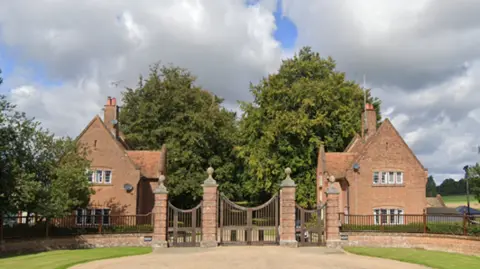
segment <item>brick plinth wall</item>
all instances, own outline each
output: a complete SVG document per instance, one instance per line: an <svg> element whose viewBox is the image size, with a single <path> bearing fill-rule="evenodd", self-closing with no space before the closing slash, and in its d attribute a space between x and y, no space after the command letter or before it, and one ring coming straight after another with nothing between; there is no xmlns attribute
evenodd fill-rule
<svg viewBox="0 0 480 269"><path fill-rule="evenodd" d="M296 203L295 198L296 186L294 182L290 177L291 170L288 168L284 171L287 175L286 179L282 181L281 185L280 196L280 245L285 246L293 247L297 247L298 243L295 236L295 205Z"/></svg>
<svg viewBox="0 0 480 269"><path fill-rule="evenodd" d="M37 252L60 249L73 249L90 248L113 247L121 247L125 246L136 247L147 247L152 245L151 239L154 234L148 233L143 234L117 234L95 235L89 235L43 239L31 240L16 240L8 241L4 243L2 251L0 251L0 255L6 255Z"/></svg>
<svg viewBox="0 0 480 269"><path fill-rule="evenodd" d="M154 220L154 224L153 241L152 246L154 249L168 247L167 234L167 219L168 201L167 203L168 196L168 192L166 188L163 183L166 178L162 175L159 179L159 186L154 190L155 200L155 204L153 212Z"/></svg>
<svg viewBox="0 0 480 269"><path fill-rule="evenodd" d="M335 248L340 247L340 236L339 231L340 233L339 210L339 190L333 186L333 184L328 187L326 193L327 197L326 224L325 228L326 234L326 241L327 247Z"/></svg>
<svg viewBox="0 0 480 269"><path fill-rule="evenodd" d="M471 255L480 255L480 237L459 236L451 235L423 234L390 233L357 232L342 233L348 236L348 240L342 240L341 242L342 246L354 246L377 247L413 248L419 248L428 250L432 250L450 252L461 253Z"/></svg>
<svg viewBox="0 0 480 269"><path fill-rule="evenodd" d="M204 182L203 186L202 216L202 236L201 247L216 247L218 244L216 234L217 236L217 219L218 205L217 188L218 186L212 176L214 171L211 167L207 169L208 177Z"/></svg>

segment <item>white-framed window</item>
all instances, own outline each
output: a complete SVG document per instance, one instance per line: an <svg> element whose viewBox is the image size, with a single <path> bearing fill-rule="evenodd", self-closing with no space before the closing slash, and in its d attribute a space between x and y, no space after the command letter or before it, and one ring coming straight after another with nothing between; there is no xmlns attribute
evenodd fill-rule
<svg viewBox="0 0 480 269"><path fill-rule="evenodd" d="M373 210L374 218L374 224L377 225L395 225L404 224L404 213L403 209L391 208L379 208Z"/></svg>
<svg viewBox="0 0 480 269"><path fill-rule="evenodd" d="M378 184L379 182L379 172L374 172L373 175L373 184Z"/></svg>
<svg viewBox="0 0 480 269"><path fill-rule="evenodd" d="M96 225L100 224L105 225L109 225L110 223L110 209L104 208L97 208L93 209L77 209L76 214L76 224L79 225Z"/></svg>
<svg viewBox="0 0 480 269"><path fill-rule="evenodd" d="M112 172L111 170L104 170L104 180L105 184L111 184L111 180Z"/></svg>
<svg viewBox="0 0 480 269"><path fill-rule="evenodd" d="M403 173L401 172L397 172L396 175L396 184L403 184Z"/></svg>
<svg viewBox="0 0 480 269"><path fill-rule="evenodd" d="M87 174L88 180L90 183L94 183L95 178L94 176L94 172L91 170L87 170Z"/></svg>
<svg viewBox="0 0 480 269"><path fill-rule="evenodd" d="M103 183L103 171L101 170L96 170L96 183Z"/></svg>
<svg viewBox="0 0 480 269"><path fill-rule="evenodd" d="M387 182L388 173L386 172L381 172L382 176L381 181L382 184L386 184Z"/></svg>
<svg viewBox="0 0 480 269"><path fill-rule="evenodd" d="M389 172L388 184L395 184L395 177L396 173L394 172Z"/></svg>
<svg viewBox="0 0 480 269"><path fill-rule="evenodd" d="M403 172L397 171L374 171L373 174L373 184L378 185L376 184L384 185L403 184Z"/></svg>
<svg viewBox="0 0 480 269"><path fill-rule="evenodd" d="M90 183L101 184L111 184L112 182L112 170L108 169L108 170L97 169L93 169L91 170L87 170L87 176L88 180Z"/></svg>

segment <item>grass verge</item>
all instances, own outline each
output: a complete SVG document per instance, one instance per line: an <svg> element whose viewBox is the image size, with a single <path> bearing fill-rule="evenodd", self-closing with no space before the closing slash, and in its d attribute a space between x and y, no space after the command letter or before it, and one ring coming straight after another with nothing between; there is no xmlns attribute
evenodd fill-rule
<svg viewBox="0 0 480 269"><path fill-rule="evenodd" d="M383 258L428 266L432 268L443 269L449 269L453 268L458 269L467 269L480 268L480 257L436 251L431 251L415 249L401 248L380 248L358 247L345 247L344 249L348 252L355 254L374 257Z"/></svg>
<svg viewBox="0 0 480 269"><path fill-rule="evenodd" d="M28 269L32 268L39 269L65 269L78 264L99 260L113 258L151 253L152 249L148 247L118 247L116 248L100 248L92 249L70 250L63 250L37 253L39 254L24 255L13 257L0 259L0 269Z"/></svg>

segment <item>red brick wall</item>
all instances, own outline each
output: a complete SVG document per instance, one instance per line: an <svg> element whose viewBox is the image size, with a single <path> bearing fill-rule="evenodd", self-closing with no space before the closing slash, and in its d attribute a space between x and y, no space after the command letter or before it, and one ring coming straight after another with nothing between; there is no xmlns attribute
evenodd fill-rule
<svg viewBox="0 0 480 269"><path fill-rule="evenodd" d="M296 190L295 187L282 187L280 194L280 244L289 244L289 242L295 242L296 238L295 237L295 193Z"/></svg>
<svg viewBox="0 0 480 269"><path fill-rule="evenodd" d="M342 241L342 246L356 246L379 247L413 248L420 248L428 250L432 250L461 253L472 255L480 255L480 237L474 237L459 236L447 235L421 234L407 234L385 233L360 233L344 233L348 235L348 240Z"/></svg>
<svg viewBox="0 0 480 269"><path fill-rule="evenodd" d="M110 235L87 235L72 237L53 238L42 240L28 240L5 242L0 249L0 254L22 253L35 252L59 249L95 248L106 247L133 246L152 246L150 241L144 242L144 236L152 236L152 234L112 234Z"/></svg>
<svg viewBox="0 0 480 269"><path fill-rule="evenodd" d="M217 238L218 208L217 189L217 185L211 186L204 186L203 189L202 214L202 246L216 246Z"/></svg>
<svg viewBox="0 0 480 269"><path fill-rule="evenodd" d="M140 172L134 167L129 158L113 139L101 122L98 117L81 137L79 142L88 147L88 158L92 161L91 164L92 169L99 168L112 169L112 184L108 185L104 184L94 185L95 194L91 198L91 207L103 207L112 209L112 214L127 214L134 215L137 211L137 194L138 190L137 186L140 176ZM128 194L123 187L126 182L134 186L134 190ZM96 148L94 145L96 139Z"/></svg>
<svg viewBox="0 0 480 269"><path fill-rule="evenodd" d="M423 210L427 205L425 192L426 190L427 174L398 134L389 122L385 122L380 128L378 133L370 139L367 152L362 156L359 162L360 168L358 174L350 170L347 175L350 185L350 214L373 214L373 208L399 208L403 209L405 214L422 214ZM398 186L386 185L373 185L373 171L396 171L403 172L403 184Z"/></svg>

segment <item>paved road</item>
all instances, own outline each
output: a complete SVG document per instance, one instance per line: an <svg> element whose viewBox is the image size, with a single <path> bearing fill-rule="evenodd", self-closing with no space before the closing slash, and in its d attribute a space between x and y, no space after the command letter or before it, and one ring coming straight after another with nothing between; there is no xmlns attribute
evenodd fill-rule
<svg viewBox="0 0 480 269"><path fill-rule="evenodd" d="M146 255L120 258L89 263L72 267L74 269L145 269L149 268L164 269L212 269L216 268L235 269L243 268L248 269L296 269L300 268L305 269L399 269L425 269L426 267L396 261L360 256L344 253L339 250L334 250L323 248L290 248L274 246L264 247L235 247L221 247L209 249L195 248L171 248L163 250L159 253L154 253Z"/></svg>

